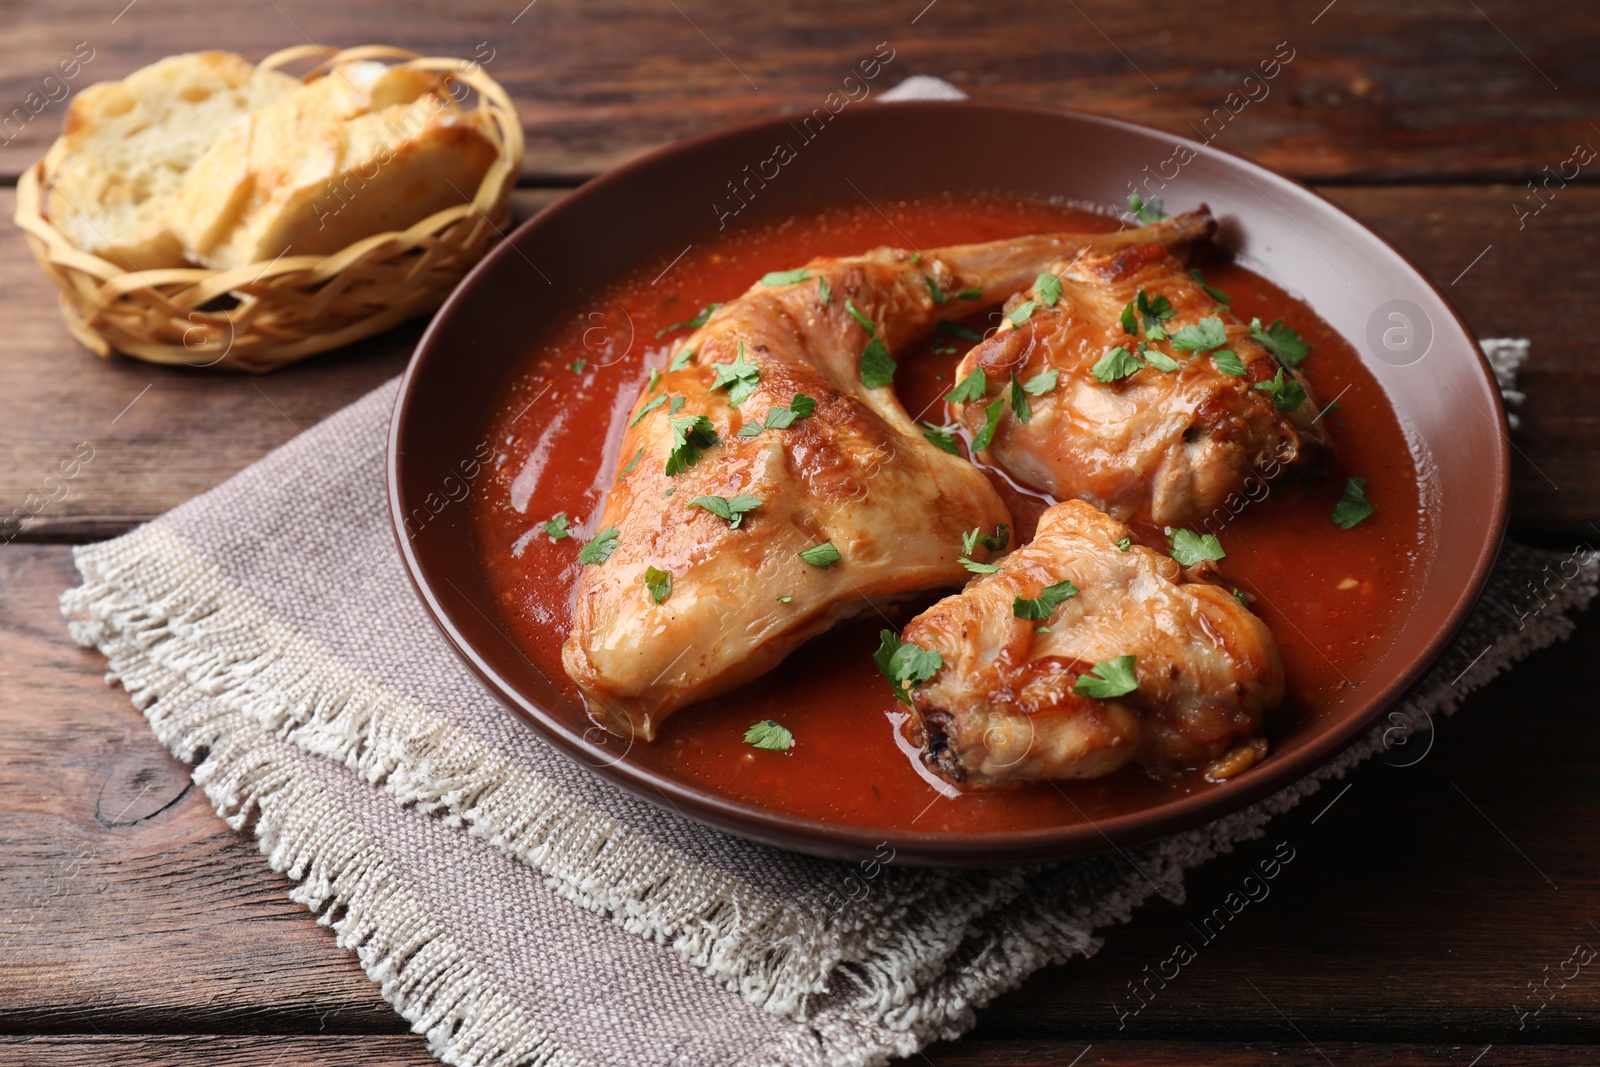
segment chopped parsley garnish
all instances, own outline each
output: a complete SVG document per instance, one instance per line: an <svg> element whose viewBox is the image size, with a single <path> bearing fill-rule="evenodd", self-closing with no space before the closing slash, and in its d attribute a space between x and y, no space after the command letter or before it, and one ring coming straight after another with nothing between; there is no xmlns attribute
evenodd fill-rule
<svg viewBox="0 0 1600 1067"><path fill-rule="evenodd" d="M845 306L848 313L870 334L876 334L876 327L874 322L858 310L851 299L847 298Z"/></svg>
<svg viewBox="0 0 1600 1067"><path fill-rule="evenodd" d="M764 275L760 281L763 286L776 287L791 285L808 279L812 276L805 268L791 270L770 272Z"/></svg>
<svg viewBox="0 0 1600 1067"><path fill-rule="evenodd" d="M743 425L737 433L736 437L747 438L758 436L762 432L763 426L758 422L750 422Z"/></svg>
<svg viewBox="0 0 1600 1067"><path fill-rule="evenodd" d="M1046 395L1057 387L1060 372L1054 369L1049 369L1038 374L1023 384L1023 389L1029 394L1036 397Z"/></svg>
<svg viewBox="0 0 1600 1067"><path fill-rule="evenodd" d="M1347 482L1331 516L1332 522L1343 529L1348 530L1363 521L1377 510L1370 502L1365 493L1367 479L1352 476Z"/></svg>
<svg viewBox="0 0 1600 1067"><path fill-rule="evenodd" d="M705 325L711 315L721 306L714 303L707 306L697 315L693 318L664 327L655 334L656 338L660 338L667 333L682 328L696 329Z"/></svg>
<svg viewBox="0 0 1600 1067"><path fill-rule="evenodd" d="M1252 598L1251 595L1243 591L1237 587L1231 588L1231 595L1242 605L1249 607Z"/></svg>
<svg viewBox="0 0 1600 1067"><path fill-rule="evenodd" d="M1124 655L1108 661L1097 662L1092 669L1092 673L1079 676L1073 688L1073 693L1100 699L1119 697L1138 690L1138 683L1134 672L1137 659L1135 655Z"/></svg>
<svg viewBox="0 0 1600 1067"><path fill-rule="evenodd" d="M1316 418L1318 420L1327 415L1341 408L1341 404L1336 400L1331 402L1321 410Z"/></svg>
<svg viewBox="0 0 1600 1067"><path fill-rule="evenodd" d="M613 526L601 531L581 548L578 557L579 562L583 564L604 564L611 556L619 544L619 530Z"/></svg>
<svg viewBox="0 0 1600 1067"><path fill-rule="evenodd" d="M973 573L984 574L995 573L1001 569L998 565L974 561L966 556L960 556L959 561L966 570Z"/></svg>
<svg viewBox="0 0 1600 1067"><path fill-rule="evenodd" d="M972 442L972 448L974 452L986 450L992 442L1006 406L1005 398L1001 398L994 401L985 407L985 425Z"/></svg>
<svg viewBox="0 0 1600 1067"><path fill-rule="evenodd" d="M662 377L662 372L656 368L651 368L647 386L647 394L654 392Z"/></svg>
<svg viewBox="0 0 1600 1067"><path fill-rule="evenodd" d="M786 604L792 602L793 598L789 593L776 597L776 602Z"/></svg>
<svg viewBox="0 0 1600 1067"><path fill-rule="evenodd" d="M923 275L923 279L929 291L930 296L933 302L937 306L942 305L948 302L951 298L944 293L934 278L927 275Z"/></svg>
<svg viewBox="0 0 1600 1067"><path fill-rule="evenodd" d="M1120 552L1127 553L1132 547L1132 539L1125 537L1115 542L1115 546Z"/></svg>
<svg viewBox="0 0 1600 1067"><path fill-rule="evenodd" d="M580 358L569 364L569 369L575 373L582 374L586 368L587 364L584 359Z"/></svg>
<svg viewBox="0 0 1600 1067"><path fill-rule="evenodd" d="M758 366L744 359L744 341L740 340L735 360L730 363L713 363L712 367L715 377L711 389L727 387L729 405L736 408L757 391L760 378Z"/></svg>
<svg viewBox="0 0 1600 1067"><path fill-rule="evenodd" d="M1290 367L1297 367L1307 356L1311 348L1292 327L1287 326L1281 317L1265 328L1259 318L1252 319L1250 330L1253 338L1260 343L1282 363Z"/></svg>
<svg viewBox="0 0 1600 1067"><path fill-rule="evenodd" d="M946 395L945 400L952 403L963 403L981 399L985 396L988 384L984 370L979 366L962 380Z"/></svg>
<svg viewBox="0 0 1600 1067"><path fill-rule="evenodd" d="M1253 389L1270 393L1277 409L1283 412L1294 412L1308 399L1305 389L1295 379L1286 379L1284 369L1280 366L1273 380L1254 383Z"/></svg>
<svg viewBox="0 0 1600 1067"><path fill-rule="evenodd" d="M1077 595L1079 590L1069 578L1042 588L1037 598L1029 599L1015 597L1013 603L1013 613L1016 618L1035 621L1048 619L1062 602Z"/></svg>
<svg viewBox="0 0 1600 1067"><path fill-rule="evenodd" d="M1184 566L1190 566L1202 561L1219 561L1226 556L1217 537L1209 534L1203 535L1187 529L1180 529L1171 530L1170 537L1172 558Z"/></svg>
<svg viewBox="0 0 1600 1067"><path fill-rule="evenodd" d="M1206 283L1203 274L1199 269L1191 268L1189 273L1204 290L1216 300L1222 304L1232 306L1232 300L1226 293Z"/></svg>
<svg viewBox="0 0 1600 1067"><path fill-rule="evenodd" d="M765 419L763 428L771 430L786 428L798 419L810 416L815 411L815 399L801 393L796 393L788 406L770 407Z"/></svg>
<svg viewBox="0 0 1600 1067"><path fill-rule="evenodd" d="M619 473L619 477L631 474L638 465L642 458L644 453L644 448L640 447L633 457L626 465L622 467Z"/></svg>
<svg viewBox="0 0 1600 1067"><path fill-rule="evenodd" d="M666 403L668 398L664 395L653 398L644 405L634 416L628 424L631 427L635 425L646 415Z"/></svg>
<svg viewBox="0 0 1600 1067"><path fill-rule="evenodd" d="M668 409L669 416L675 416L684 405L687 398L680 396L675 396L671 398Z"/></svg>
<svg viewBox="0 0 1600 1067"><path fill-rule="evenodd" d="M568 528L569 520L566 512L559 512L548 521L541 526L553 543L571 536Z"/></svg>
<svg viewBox="0 0 1600 1067"><path fill-rule="evenodd" d="M1028 401L1027 394L1019 380L1013 374L1009 388L1009 404L1016 417L1024 424L1030 423L1032 417L1031 406Z"/></svg>
<svg viewBox="0 0 1600 1067"><path fill-rule="evenodd" d="M827 278L819 276L818 293L822 303L827 304L831 302L831 286Z"/></svg>
<svg viewBox="0 0 1600 1067"><path fill-rule="evenodd" d="M786 751L793 746L792 732L774 720L763 720L752 725L744 734L744 741L756 748L772 751Z"/></svg>
<svg viewBox="0 0 1600 1067"><path fill-rule="evenodd" d="M665 465L665 473L669 476L675 476L700 460L702 450L720 443L710 417L703 415L692 416L674 417L670 419L673 445Z"/></svg>
<svg viewBox="0 0 1600 1067"><path fill-rule="evenodd" d="M860 357L859 370L862 382L870 389L892 384L897 367L897 364L882 341L874 336L869 340Z"/></svg>
<svg viewBox="0 0 1600 1067"><path fill-rule="evenodd" d="M967 300L980 300L983 295L983 291L981 287L973 287L959 291L956 295L958 299Z"/></svg>
<svg viewBox="0 0 1600 1067"><path fill-rule="evenodd" d="M1131 302L1125 305L1120 317L1120 322L1125 334L1136 337L1138 330L1138 321L1136 317L1135 305Z"/></svg>
<svg viewBox="0 0 1600 1067"><path fill-rule="evenodd" d="M1171 335L1172 348L1181 351L1207 352L1222 347L1228 340L1225 326L1219 317L1212 316L1203 319L1196 323L1183 327Z"/></svg>
<svg viewBox="0 0 1600 1067"><path fill-rule="evenodd" d="M1019 327L1030 319L1037 306L1038 301L1030 300L1018 306L1008 313L1007 318L1015 327Z"/></svg>
<svg viewBox="0 0 1600 1067"><path fill-rule="evenodd" d="M690 502L689 506L701 508L728 522L730 529L738 529L746 513L756 510L763 503L760 499L747 494L741 494L731 499L722 496L704 495L697 497Z"/></svg>
<svg viewBox="0 0 1600 1067"><path fill-rule="evenodd" d="M980 545L988 550L996 552L1004 550L1010 542L1010 529L1008 524L997 524L993 535L983 534L981 526L962 533L963 555L969 555Z"/></svg>
<svg viewBox="0 0 1600 1067"><path fill-rule="evenodd" d="M1056 275L1046 272L1042 272L1036 277L1033 288L1040 303L1047 307L1054 307L1061 297L1062 289L1060 279Z"/></svg>
<svg viewBox="0 0 1600 1067"><path fill-rule="evenodd" d="M831 542L826 541L797 553L798 557L809 564L825 569L839 561L842 557L838 550Z"/></svg>
<svg viewBox="0 0 1600 1067"><path fill-rule="evenodd" d="M1147 337L1151 340L1161 340L1166 338L1167 334L1162 324L1177 312L1164 295L1158 294L1151 296L1141 288L1136 297L1135 304L1143 323ZM1126 317L1123 323L1126 329ZM1131 334L1135 331L1125 330Z"/></svg>
<svg viewBox="0 0 1600 1067"><path fill-rule="evenodd" d="M925 439L934 446L952 455L960 456L961 452L956 437L945 428L925 421L920 424L920 428Z"/></svg>
<svg viewBox="0 0 1600 1067"><path fill-rule="evenodd" d="M1120 345L1109 350L1090 370L1094 378L1103 383L1109 383L1132 375L1141 368L1142 363L1138 356Z"/></svg>
<svg viewBox="0 0 1600 1067"><path fill-rule="evenodd" d="M935 354L956 352L956 347L952 344L941 345L937 341L948 336L972 342L982 341L982 336L969 328L953 321L940 321L935 328L935 345L932 350Z"/></svg>
<svg viewBox="0 0 1600 1067"><path fill-rule="evenodd" d="M668 372L675 372L684 369L695 354L695 349L686 348L675 355L670 362L668 366Z"/></svg>
<svg viewBox="0 0 1600 1067"><path fill-rule="evenodd" d="M1233 349L1217 348L1210 353L1212 361L1218 370L1225 375L1237 377L1244 376L1246 372L1245 364Z"/></svg>
<svg viewBox="0 0 1600 1067"><path fill-rule="evenodd" d="M672 589L672 574L652 566L648 566L644 576L644 582L651 598L654 603L661 604L669 597Z"/></svg>
<svg viewBox="0 0 1600 1067"><path fill-rule="evenodd" d="M874 660L892 687L896 700L910 705L909 690L931 679L943 665L942 657L936 650L924 648L914 643L904 642L893 630L885 629L880 632L880 646L874 654Z"/></svg>
<svg viewBox="0 0 1600 1067"><path fill-rule="evenodd" d="M1130 193L1127 200L1129 209L1139 221L1148 225L1163 220L1168 216L1164 213L1162 197L1152 197L1146 200L1136 193Z"/></svg>

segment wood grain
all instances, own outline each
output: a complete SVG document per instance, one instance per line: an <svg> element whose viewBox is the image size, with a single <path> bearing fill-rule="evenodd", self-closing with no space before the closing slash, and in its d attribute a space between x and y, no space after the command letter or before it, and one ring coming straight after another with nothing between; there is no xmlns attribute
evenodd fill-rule
<svg viewBox="0 0 1600 1067"><path fill-rule="evenodd" d="M5 322L12 350L0 363L0 394L28 417L0 419L0 541L18 529L22 540L83 541L105 538L148 520L214 485L401 370L420 329L413 324L373 341L263 377L153 367L127 359L99 360L77 346L58 319L53 291L31 260L18 233L0 230L0 320ZM1514 186L1337 187L1325 190L1334 200L1386 236L1439 283L1480 336L1524 335L1533 339L1533 357L1520 378L1528 397L1523 428L1516 435L1513 534L1524 539L1557 545L1599 535L1591 524L1600 514L1600 470L1591 460L1600 450L1600 367L1586 333L1571 322L1600 289L1600 189L1567 188L1519 230ZM59 498L44 489L48 473L86 441L95 452ZM520 218L560 198L558 190L526 190L515 198ZM10 211L11 192L0 189L0 215Z"/></svg>
<svg viewBox="0 0 1600 1067"><path fill-rule="evenodd" d="M1352 777L1347 794L1330 790L1273 824L1266 838L1208 864L1189 878L1187 903L1147 905L1130 926L1112 929L1097 957L1042 972L982 1012L974 1042L938 1050L935 1063L1048 1063L1029 1041L1258 1041L1292 1050L1298 1029L1314 1042L1600 1043L1600 971L1584 969L1537 1014L1527 986L1556 973L1578 942L1600 947L1594 904L1600 880L1591 860L1600 846L1600 796L1589 785L1600 742L1588 690L1600 645L1600 627L1588 621L1570 643L1545 651L1469 701L1463 715L1440 724L1432 751L1413 767L1367 766ZM404 1027L348 956L294 904L247 839L228 830L176 769L122 693L103 686L99 656L66 645L54 598L75 579L65 547L12 545L0 551L0 681L9 726L0 735L0 855L0 892L15 903L0 931L10 981L0 988L0 1032L30 1034L133 1033L397 1033ZM1282 841L1294 856L1237 917L1196 930ZM1161 967L1181 940L1197 955L1139 1011L1128 986Z"/></svg>
<svg viewBox="0 0 1600 1067"><path fill-rule="evenodd" d="M61 125L63 83L44 81L84 41L94 56L65 87L118 78L173 51L224 47L252 57L307 41L343 46L382 40L434 54L476 57L511 91L528 131L528 177L572 184L656 146L746 120L824 106L829 93L854 90L843 80L884 41L894 56L869 87L880 91L915 73L943 76L978 97L1084 108L1188 136L1214 130L1214 143L1305 179L1348 181L1522 180L1564 160L1579 140L1599 144L1600 72L1591 51L1600 34L1600 8L1579 2L1521 6L1508 0L1422 2L1215 0L1176 5L1028 0L999 9L973 0L896 0L892 3L800 2L761 5L759 18L734 0L689 0L672 4L634 0L481 0L443 5L421 0L390 0L379 21L363 7L305 0L229 5L224 16L206 0L144 0L128 5L87 0L22 0L7 7L7 32L0 41L0 109L23 113L0 137L0 174L13 176L43 153ZM1276 54L1293 56L1271 81L1243 82Z"/></svg>

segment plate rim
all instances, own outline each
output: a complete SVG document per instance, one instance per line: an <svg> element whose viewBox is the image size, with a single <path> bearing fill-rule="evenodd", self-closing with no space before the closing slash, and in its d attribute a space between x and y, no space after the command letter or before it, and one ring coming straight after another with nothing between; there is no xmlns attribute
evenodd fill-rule
<svg viewBox="0 0 1600 1067"><path fill-rule="evenodd" d="M517 242L551 213L599 194L642 168L762 131L788 128L789 114L732 125L653 149L584 183L561 200L523 221L466 274L429 320L401 376L386 436L385 475L389 520L410 584L445 641L499 702L575 763L657 806L760 844L836 859L868 859L887 841L894 846L896 864L923 866L987 866L1076 858L1153 840L1212 822L1311 776L1360 737L1421 682L1446 651L1480 599L1503 544L1509 516L1511 472L1504 403L1490 363L1458 309L1418 265L1375 230L1314 189L1245 157L1155 128L1071 108L966 99L886 102L870 114L960 110L1063 117L1141 136L1156 135L1194 153L1213 153L1278 189L1315 199L1403 264L1423 290L1437 298L1477 358L1476 371L1487 387L1496 428L1489 533L1445 618L1427 644L1425 652L1379 691L1367 713L1315 740L1295 758L1195 794L1095 821L1036 829L957 833L890 830L799 817L737 800L667 777L572 735L566 726L504 679L455 626L405 531L406 510L402 504L405 424L419 372L456 306L482 277L511 255L520 255Z"/></svg>

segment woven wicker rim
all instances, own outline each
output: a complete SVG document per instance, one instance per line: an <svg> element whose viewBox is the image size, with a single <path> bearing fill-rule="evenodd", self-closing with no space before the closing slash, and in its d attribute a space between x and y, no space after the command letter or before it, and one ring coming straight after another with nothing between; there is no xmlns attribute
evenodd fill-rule
<svg viewBox="0 0 1600 1067"><path fill-rule="evenodd" d="M49 154L19 177L14 221L24 232L36 259L62 291L62 312L70 330L84 345L104 357L114 350L152 362L263 371L373 335L436 306L463 274L502 235L510 217L509 198L521 168L525 138L510 95L475 62L447 57L427 57L395 46L369 45L341 50L309 44L276 51L257 66L273 70L313 57L321 61L301 78L307 83L340 65L361 60L385 60L446 74L473 89L498 134L500 152L469 202L446 208L402 231L376 233L329 255L284 256L227 270L180 268L133 271L77 248L48 220L43 199L54 175ZM237 301L231 309L206 307L227 297Z"/></svg>

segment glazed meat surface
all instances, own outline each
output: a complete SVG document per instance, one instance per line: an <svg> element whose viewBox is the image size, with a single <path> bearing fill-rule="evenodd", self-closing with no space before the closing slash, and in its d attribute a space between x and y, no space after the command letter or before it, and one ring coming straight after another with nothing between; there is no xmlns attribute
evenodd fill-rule
<svg viewBox="0 0 1600 1067"><path fill-rule="evenodd" d="M1008 303L1008 312L1031 300L1032 314L1019 323L1009 318L961 361L958 379L983 369L988 387L982 399L954 404L958 419L977 438L983 431L993 402L1009 395L1012 381L1029 382L1052 371L1059 376L1053 389L1029 400L1031 418L1025 423L1011 410L998 409L999 422L984 456L1020 482L1059 499L1083 499L1121 519L1142 519L1160 525L1198 525L1236 493L1244 495L1247 480L1317 470L1331 457L1331 447L1308 383L1293 367L1285 367L1226 306L1220 304L1175 256L1214 227L1204 210L1124 233L1130 244L1117 250L1089 249L1048 268L1059 282L1059 299L1032 287ZM1126 351L1120 367L1101 362L1118 347ZM1153 315L1140 313L1140 296Z"/></svg>
<svg viewBox="0 0 1600 1067"><path fill-rule="evenodd" d="M1039 780L1099 777L1135 761L1158 772L1204 765L1214 778L1228 777L1265 755L1265 742L1253 737L1285 691L1282 663L1270 630L1200 564L1183 574L1174 559L1137 543L1127 527L1084 502L1070 500L1045 510L1033 541L999 560L999 571L977 577L960 593L937 602L904 628L903 640L939 652L943 666L909 694L925 733L925 760L935 771L964 786L993 787ZM1092 686L1096 666L1130 656L1137 688L1123 695L1100 697L1074 691ZM1018 618L1019 600L1037 602L1047 589L1069 579L1076 590L1041 618Z"/></svg>
<svg viewBox="0 0 1600 1067"><path fill-rule="evenodd" d="M770 669L794 648L875 600L962 583L967 576L952 550L963 530L1010 522L1006 507L976 467L927 443L883 377L887 361L938 324L1013 295L1053 261L1126 247L1129 235L1044 235L916 253L885 248L858 257L817 259L785 277L770 276L719 310L670 352L663 375L642 386L620 446L621 470L599 516L585 532L616 531L610 556L583 569L562 661L596 717L618 732L653 740L661 721L676 709L741 685ZM830 543L841 558L825 566L798 553Z"/></svg>

